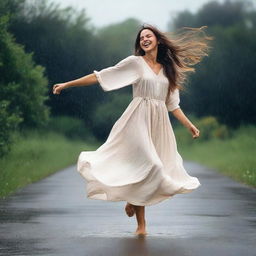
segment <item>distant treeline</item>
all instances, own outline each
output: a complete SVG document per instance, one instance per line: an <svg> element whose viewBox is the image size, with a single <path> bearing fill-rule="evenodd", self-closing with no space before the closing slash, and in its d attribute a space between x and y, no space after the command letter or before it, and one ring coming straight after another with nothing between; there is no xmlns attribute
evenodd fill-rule
<svg viewBox="0 0 256 256"><path fill-rule="evenodd" d="M223 3L213 1L206 4L195 14L185 11L179 14L169 26L177 28L185 26L198 27L205 25L208 26L208 33L215 37L211 54L198 65L197 72L191 76L190 81L187 86L188 92L183 100L185 109L192 112L200 117L207 115L211 115L217 117L219 121L231 127L236 128L242 124L256 124L256 92L255 94L256 85L256 13L254 1L232 1L228 0Z"/></svg>
<svg viewBox="0 0 256 256"><path fill-rule="evenodd" d="M38 1L35 6L24 0L1 0L0 5L0 105L0 148L9 143L9 133L18 128L46 127L50 117L67 116L80 119L91 133L99 139L105 139L114 122L120 115L131 99L131 87L127 87L114 92L103 92L99 86L91 86L87 88L74 88L65 90L58 96L52 94L52 88L53 84L75 79L105 67L113 65L123 58L133 53L134 42L136 34L142 22L133 18L99 29L94 27L90 22L85 10L77 12L72 8L63 9L52 3L45 1ZM183 26L196 27L208 25L207 33L215 38L212 44L213 48L209 57L205 58L196 68L196 73L191 75L187 85L187 92L182 94L181 105L185 111L199 117L213 115L221 122L231 127L237 127L243 123L255 124L256 120L255 94L256 40L256 10L249 5L250 1L227 1L223 3L213 1L203 6L196 14L185 11L178 14L173 20L170 16L169 30L174 30Z"/></svg>

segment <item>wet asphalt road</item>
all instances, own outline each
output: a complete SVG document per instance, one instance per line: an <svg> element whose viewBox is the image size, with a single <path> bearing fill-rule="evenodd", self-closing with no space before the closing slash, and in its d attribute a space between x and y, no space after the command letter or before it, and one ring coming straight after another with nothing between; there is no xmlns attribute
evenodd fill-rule
<svg viewBox="0 0 256 256"><path fill-rule="evenodd" d="M43 180L28 186L7 199L0 201L0 255L50 255L113 256L117 255L124 256L201 256L232 256L256 256L256 190L240 184L205 167L191 162L185 162L185 167L190 175L198 177L202 185L194 192L187 194L179 194L158 204L146 207L147 230L149 234L143 239L133 234L136 228L135 217L129 218L124 213L125 202L109 202L97 200L87 199L85 193L85 182L73 166L55 174Z"/></svg>

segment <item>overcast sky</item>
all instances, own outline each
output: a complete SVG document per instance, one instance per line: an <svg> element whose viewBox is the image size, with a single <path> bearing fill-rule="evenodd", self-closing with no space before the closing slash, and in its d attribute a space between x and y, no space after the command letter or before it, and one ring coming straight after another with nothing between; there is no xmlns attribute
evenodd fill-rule
<svg viewBox="0 0 256 256"><path fill-rule="evenodd" d="M166 30L166 27L169 20L173 16L178 12L186 9L192 12L196 12L202 5L210 1L211 0L52 0L52 2L60 3L62 7L72 6L78 9L85 8L87 14L91 19L91 24L97 27L108 25L108 24L122 21L129 17L134 17L139 19L143 23L149 23L156 26L162 30ZM223 2L225 0L218 0L219 2Z"/></svg>

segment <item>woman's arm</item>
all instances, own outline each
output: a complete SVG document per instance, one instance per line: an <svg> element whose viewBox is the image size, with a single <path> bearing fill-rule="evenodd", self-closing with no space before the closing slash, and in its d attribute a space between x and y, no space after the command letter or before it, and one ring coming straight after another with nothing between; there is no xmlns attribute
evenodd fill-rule
<svg viewBox="0 0 256 256"><path fill-rule="evenodd" d="M189 130L192 134L193 138L195 138L199 137L200 133L200 132L192 123L186 116L181 109L182 108L176 108L175 110L171 111L174 116Z"/></svg>
<svg viewBox="0 0 256 256"><path fill-rule="evenodd" d="M98 81L96 76L93 72L92 74L87 75L78 79L63 83L57 84L56 83L53 87L53 94L60 94L61 90L71 87L80 86L88 86L94 84L96 84Z"/></svg>

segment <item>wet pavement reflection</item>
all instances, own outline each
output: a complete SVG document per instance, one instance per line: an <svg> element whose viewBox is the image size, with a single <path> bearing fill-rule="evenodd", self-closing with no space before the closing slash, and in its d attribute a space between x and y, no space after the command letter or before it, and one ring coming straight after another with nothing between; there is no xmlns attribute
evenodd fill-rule
<svg viewBox="0 0 256 256"><path fill-rule="evenodd" d="M185 166L190 175L198 177L202 185L194 192L187 194L179 194L158 204L146 207L147 230L148 234L146 237L139 237L133 234L136 228L136 221L134 217L128 218L124 211L125 202L109 202L97 200L93 200L86 198L84 181L73 166L28 186L5 200L0 200L0 255L74 255L113 256L117 255L126 256L159 256L226 255L238 255L255 256L256 248L255 244L256 238L256 190L236 182L212 170L191 162L185 162Z"/></svg>

